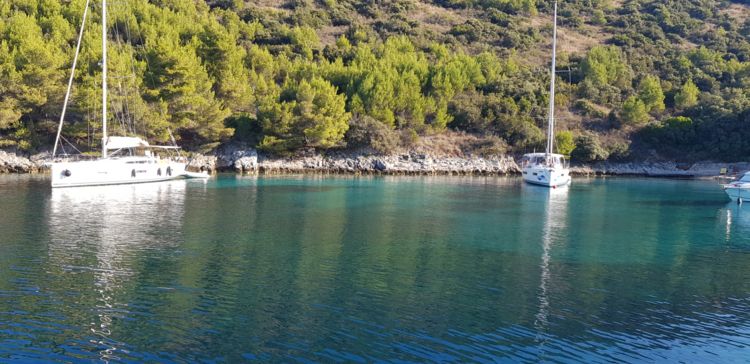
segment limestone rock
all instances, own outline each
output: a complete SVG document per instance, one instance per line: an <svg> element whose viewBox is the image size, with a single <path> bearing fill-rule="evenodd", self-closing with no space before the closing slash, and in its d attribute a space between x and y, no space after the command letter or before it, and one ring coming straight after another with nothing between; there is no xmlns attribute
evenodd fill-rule
<svg viewBox="0 0 750 364"><path fill-rule="evenodd" d="M389 169L389 167L387 163L381 159L376 159L372 160L372 168L377 171L382 172L383 172Z"/></svg>
<svg viewBox="0 0 750 364"><path fill-rule="evenodd" d="M33 162L26 158L17 155L12 153L8 153L4 151L0 151L0 173L29 173L37 171L37 167Z"/></svg>
<svg viewBox="0 0 750 364"><path fill-rule="evenodd" d="M193 156L190 160L187 167L189 170L200 171L206 171L212 173L216 171L217 158L214 156L207 156L198 154Z"/></svg>

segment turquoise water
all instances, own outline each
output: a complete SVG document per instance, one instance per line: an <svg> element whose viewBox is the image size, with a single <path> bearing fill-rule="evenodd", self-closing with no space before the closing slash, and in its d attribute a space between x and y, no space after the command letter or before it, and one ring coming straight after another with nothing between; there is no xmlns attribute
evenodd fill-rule
<svg viewBox="0 0 750 364"><path fill-rule="evenodd" d="M750 204L740 207L729 202L715 182L644 179L576 179L569 189L548 190L523 184L518 178L407 178L239 177L230 175L211 180L52 190L44 177L0 176L0 361L83 361L98 360L178 362L192 361L371 362L581 362L746 362L750 356Z"/></svg>

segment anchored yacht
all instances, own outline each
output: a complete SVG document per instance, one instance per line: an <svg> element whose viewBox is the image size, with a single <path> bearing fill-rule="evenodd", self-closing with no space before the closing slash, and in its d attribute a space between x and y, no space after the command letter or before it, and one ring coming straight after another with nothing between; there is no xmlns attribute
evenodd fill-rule
<svg viewBox="0 0 750 364"><path fill-rule="evenodd" d="M554 188L569 184L571 181L569 170L569 166L563 155L553 153L554 149L554 129L555 77L556 55L556 35L557 1L554 5L552 56L550 91L550 97L548 117L547 143L545 153L530 153L523 156L521 164L524 181L528 183Z"/></svg>
<svg viewBox="0 0 750 364"><path fill-rule="evenodd" d="M107 96L107 0L102 0L102 116L102 146L101 157L93 160L83 160L81 155L69 156L63 148L61 156L57 155L58 147L64 139L61 135L64 119L70 95L90 2L87 0L85 6L75 54L53 150L51 168L51 187L65 187L152 182L191 177L204 178L208 177L207 173L191 173L186 170L187 159L179 155L179 146L152 146L141 138L130 136L107 136L108 107Z"/></svg>

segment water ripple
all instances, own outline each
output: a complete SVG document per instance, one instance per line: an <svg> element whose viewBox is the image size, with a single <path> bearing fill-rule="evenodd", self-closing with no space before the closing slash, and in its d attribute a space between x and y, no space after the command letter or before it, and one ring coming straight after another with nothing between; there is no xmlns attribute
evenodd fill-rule
<svg viewBox="0 0 750 364"><path fill-rule="evenodd" d="M0 246L0 361L244 362L594 362L744 362L750 349L750 257L747 253L750 213L723 203L721 191L701 182L600 179L543 195L511 179L379 178L237 178L233 176L198 184L189 182L50 191L44 179L0 181L4 205Z"/></svg>

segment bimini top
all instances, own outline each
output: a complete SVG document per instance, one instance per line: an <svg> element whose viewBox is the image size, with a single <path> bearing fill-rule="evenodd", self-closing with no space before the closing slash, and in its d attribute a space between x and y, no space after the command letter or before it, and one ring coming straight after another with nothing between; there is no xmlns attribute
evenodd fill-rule
<svg viewBox="0 0 750 364"><path fill-rule="evenodd" d="M106 149L111 150L133 148L140 148L149 147L149 143L140 138L136 137L110 136L107 138Z"/></svg>
<svg viewBox="0 0 750 364"><path fill-rule="evenodd" d="M136 137L112 136L107 138L106 150L114 150L134 148L165 149L181 149L177 146L163 146L151 145L143 139Z"/></svg>
<svg viewBox="0 0 750 364"><path fill-rule="evenodd" d="M555 156L564 157L564 155L553 153L548 154L543 152L538 152L536 153L528 153L523 155L523 157L543 157L548 155L551 156Z"/></svg>

